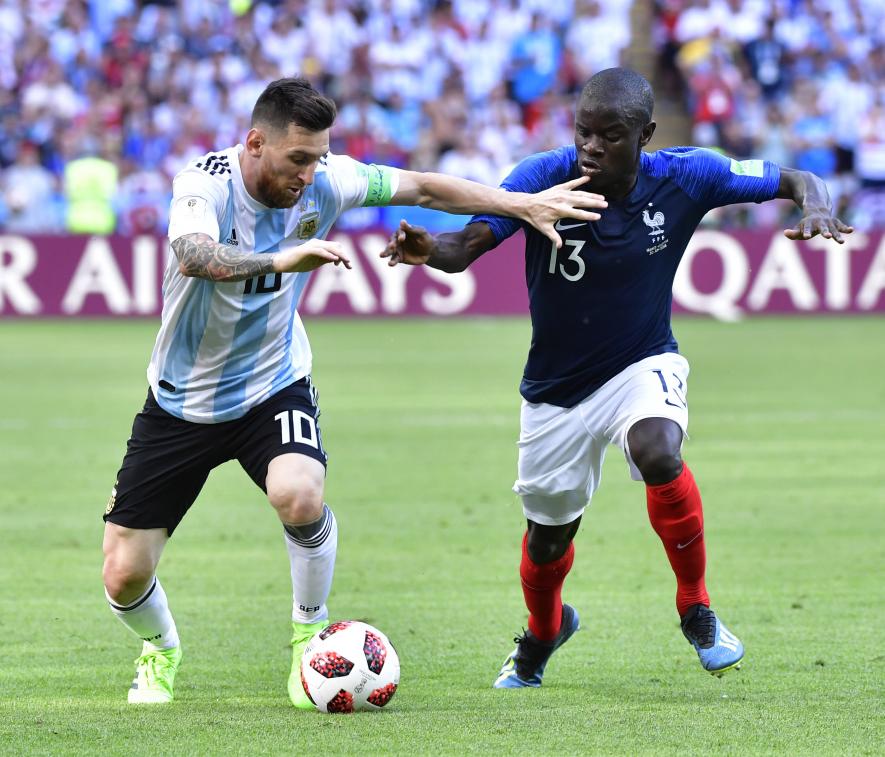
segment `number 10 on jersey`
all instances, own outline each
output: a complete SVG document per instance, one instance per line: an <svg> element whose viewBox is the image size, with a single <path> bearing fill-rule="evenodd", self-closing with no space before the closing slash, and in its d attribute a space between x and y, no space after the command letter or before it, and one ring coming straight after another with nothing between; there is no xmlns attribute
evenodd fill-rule
<svg viewBox="0 0 885 757"><path fill-rule="evenodd" d="M585 244L585 240L564 240L564 246L573 248L572 249L565 263L559 264L558 269L560 274L567 280L573 282L577 281L583 277L586 271L586 265L584 261L580 256L580 253ZM557 271L558 251L556 245L551 242L551 252L548 273L554 276ZM566 269L567 264L571 269L570 262L574 262L575 266L573 272Z"/></svg>

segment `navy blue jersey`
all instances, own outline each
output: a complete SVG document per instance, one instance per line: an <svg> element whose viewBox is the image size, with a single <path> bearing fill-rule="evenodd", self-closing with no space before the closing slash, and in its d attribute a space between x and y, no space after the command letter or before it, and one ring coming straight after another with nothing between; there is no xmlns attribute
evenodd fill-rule
<svg viewBox="0 0 885 757"><path fill-rule="evenodd" d="M679 351L671 330L672 283L679 263L694 230L709 209L734 203L774 199L781 175L777 165L761 160L736 161L709 149L678 147L642 154L636 186L622 202L610 202L597 223L563 219L556 224L564 245L558 252L548 239L529 225L514 219L479 214L470 221L487 223L499 243L522 227L526 237L525 265L533 330L532 342L520 389L525 400L571 408L629 365L655 354ZM530 156L521 162L501 185L506 190L534 193L581 176L574 145Z"/></svg>

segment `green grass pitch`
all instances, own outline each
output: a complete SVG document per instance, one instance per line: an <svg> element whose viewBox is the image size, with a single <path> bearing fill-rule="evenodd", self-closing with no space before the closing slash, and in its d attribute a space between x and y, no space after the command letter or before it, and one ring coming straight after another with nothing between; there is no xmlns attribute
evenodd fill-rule
<svg viewBox="0 0 885 757"><path fill-rule="evenodd" d="M712 604L748 648L744 670L719 680L702 672L693 651L680 634L673 605L674 582L662 548L647 522L642 485L630 482L622 456L610 447L603 483L576 541L576 562L564 596L581 611L583 630L552 659L542 691L494 691L489 686L525 617L516 571L523 524L519 503L510 490L515 468L519 378L529 335L525 320L309 322L330 463L327 496L340 521L339 563L330 605L334 618L364 618L391 635L402 660L401 688L385 712L345 717L292 710L286 696L290 586L281 530L264 498L234 463L217 470L168 547L160 569L186 652L172 707L135 709L124 703L139 645L106 609L100 579L102 514L135 412L145 393L144 371L157 325L152 322L5 322L0 327L0 752L11 754L700 754L883 754L885 446L885 320L869 319L755 319L737 325L680 319L674 327L690 364L691 439L684 450L704 494Z"/></svg>

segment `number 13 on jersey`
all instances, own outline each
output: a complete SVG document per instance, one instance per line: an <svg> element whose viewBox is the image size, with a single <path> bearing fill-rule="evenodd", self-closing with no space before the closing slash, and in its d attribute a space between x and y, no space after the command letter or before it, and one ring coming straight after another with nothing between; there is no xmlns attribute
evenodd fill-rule
<svg viewBox="0 0 885 757"><path fill-rule="evenodd" d="M563 263L558 265L559 273L567 280L573 282L577 281L583 277L586 271L586 265L584 261L580 256L580 253L585 244L585 240L564 240L564 247L568 248L572 248L567 260ZM551 253L548 274L555 275L557 271L558 251L556 245L551 242ZM568 270L566 266L571 269L570 263L574 263L574 270Z"/></svg>

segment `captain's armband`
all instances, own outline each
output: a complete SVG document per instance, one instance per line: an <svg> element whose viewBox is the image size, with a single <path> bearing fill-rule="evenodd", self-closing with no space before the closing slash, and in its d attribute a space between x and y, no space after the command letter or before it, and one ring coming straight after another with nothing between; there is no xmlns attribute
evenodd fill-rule
<svg viewBox="0 0 885 757"><path fill-rule="evenodd" d="M398 185L397 169L381 165L370 164L360 166L361 175L367 182L367 191L365 199L362 204L363 207L378 206L385 206L389 204L391 199L395 193Z"/></svg>

